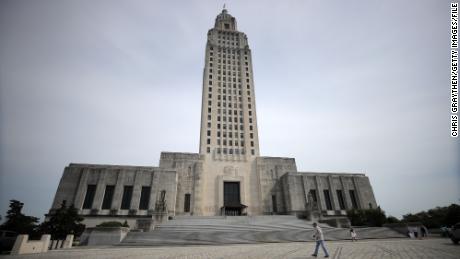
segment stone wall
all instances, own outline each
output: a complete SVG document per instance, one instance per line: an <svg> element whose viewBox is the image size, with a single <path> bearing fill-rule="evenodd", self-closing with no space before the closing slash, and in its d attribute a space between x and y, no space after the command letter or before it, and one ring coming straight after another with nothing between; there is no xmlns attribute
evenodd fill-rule
<svg viewBox="0 0 460 259"><path fill-rule="evenodd" d="M296 172L297 170L294 158L266 157L258 157L256 160L256 173L258 181L262 210L262 214L271 214L284 213L286 210L286 204L283 195L280 179L282 176L288 172ZM272 202L275 201L275 204Z"/></svg>
<svg viewBox="0 0 460 259"><path fill-rule="evenodd" d="M158 222L165 220L168 216L183 215L209 216L220 215L223 204L223 187L225 182L240 182L240 203L246 206L248 215L293 214L304 214L314 208L319 214L332 216L345 215L346 209L378 207L368 178L363 174L298 172L294 158L269 157L259 157L242 161L221 161L195 153L162 152L159 167L80 164L71 164L65 168L50 213L52 213L65 200L68 205L73 204L85 218L86 227L92 227L105 221L127 221L132 228L138 225L137 219L154 219ZM121 209L124 186L134 186L129 209ZM110 209L103 209L102 206L107 185L114 186L114 193ZM87 194L88 185L96 186L93 202L90 208L82 208ZM140 208L141 192L143 186L151 187L147 209ZM165 199L167 210L158 214L157 208L163 190L166 194ZM313 207L308 196L311 189L316 191L316 201ZM190 194L190 211L185 211L185 196ZM327 208L324 190L329 192L331 207ZM338 190L342 193L343 203L340 202ZM355 194L355 203L351 198L351 191Z"/></svg>
<svg viewBox="0 0 460 259"><path fill-rule="evenodd" d="M202 187L203 169L203 159L201 155L194 153L163 152L162 152L160 159L160 168L172 169L177 172L177 194L175 210L175 215L190 215L198 213L199 214L202 197L202 192L200 191ZM185 195L190 193L190 212L184 212L185 202Z"/></svg>
<svg viewBox="0 0 460 259"><path fill-rule="evenodd" d="M177 186L177 172L174 170L155 167L131 166L107 165L79 164L70 164L64 171L50 211L50 215L56 209L60 207L61 203L65 200L67 205L73 204L86 219L85 223L95 224L100 223L100 220L94 218L102 217L120 221L127 218L139 218L151 216L155 209L155 205L160 198L161 192L165 190L165 197L168 215L175 215ZM133 186L133 189L129 209L121 209L122 198L124 186ZM110 209L102 209L103 201L107 185L115 186L113 197L111 204ZM87 192L88 185L96 185L95 193L91 208L83 208L84 199ZM140 209L139 204L141 196L141 191L143 186L150 187L150 195L147 209Z"/></svg>
<svg viewBox="0 0 460 259"><path fill-rule="evenodd" d="M292 214L296 214L314 207L324 215L334 216L335 215L345 215L346 210L354 208L350 191L355 192L356 206L357 209L377 208L377 205L370 182L368 177L363 174L335 173L327 173L299 172L295 173L289 172L281 177L281 184L284 197L285 207L285 213ZM309 203L313 197L309 198L310 189L316 192L317 203L313 202L309 208ZM327 209L326 196L325 191L329 193L331 203L331 207ZM340 204L338 191L342 193L343 201L342 207Z"/></svg>

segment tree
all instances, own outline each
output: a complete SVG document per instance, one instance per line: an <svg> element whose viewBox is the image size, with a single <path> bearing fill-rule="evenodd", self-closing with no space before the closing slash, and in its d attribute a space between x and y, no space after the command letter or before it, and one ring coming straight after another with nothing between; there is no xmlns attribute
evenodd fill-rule
<svg viewBox="0 0 460 259"><path fill-rule="evenodd" d="M386 223L399 223L400 221L400 220L393 216L388 216L386 220Z"/></svg>
<svg viewBox="0 0 460 259"><path fill-rule="evenodd" d="M3 230L7 230L16 232L19 234L32 234L37 226L36 224L39 219L35 217L31 216L27 216L22 213L22 209L25 204L17 200L10 200L10 208L7 212L6 218L6 222L1 225L0 228Z"/></svg>
<svg viewBox="0 0 460 259"><path fill-rule="evenodd" d="M385 212L379 207L375 209L355 209L347 211L347 215L350 220L352 226L364 226L381 227L386 221L386 219Z"/></svg>
<svg viewBox="0 0 460 259"><path fill-rule="evenodd" d="M60 208L59 208L53 213L48 221L42 223L40 227L42 233L51 234L53 239L63 239L69 234L73 234L79 237L85 228L85 225L81 224L84 218L78 215L78 210L72 205L67 208L65 200L63 201Z"/></svg>
<svg viewBox="0 0 460 259"><path fill-rule="evenodd" d="M443 225L450 226L451 226L459 222L460 222L460 206L456 204L452 204L448 207L447 208L447 212L445 216L444 215Z"/></svg>
<svg viewBox="0 0 460 259"><path fill-rule="evenodd" d="M410 214L403 215L403 219L402 222L420 222L428 228L439 228L443 226L451 226L456 223L460 222L460 206L457 204L451 204L450 206L444 207L438 207L431 209L427 211L422 211L414 214L408 213Z"/></svg>

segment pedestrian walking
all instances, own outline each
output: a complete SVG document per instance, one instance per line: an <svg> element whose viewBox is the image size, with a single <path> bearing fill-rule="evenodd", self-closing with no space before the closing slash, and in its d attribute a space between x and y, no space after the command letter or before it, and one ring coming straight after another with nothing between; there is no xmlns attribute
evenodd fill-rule
<svg viewBox="0 0 460 259"><path fill-rule="evenodd" d="M421 232L420 239L426 238L428 235L428 231L427 229L423 224L420 229L421 229Z"/></svg>
<svg viewBox="0 0 460 259"><path fill-rule="evenodd" d="M325 254L326 259L329 255L328 252L324 244L324 236L322 230L317 224L316 221L314 224L313 222L314 231L313 238L315 239L316 243L316 245L314 253L313 252L312 256L317 257L319 248L319 246L321 246Z"/></svg>
<svg viewBox="0 0 460 259"><path fill-rule="evenodd" d="M354 229L352 228L350 228L350 233L352 242L355 241L357 241L356 238L357 235Z"/></svg>

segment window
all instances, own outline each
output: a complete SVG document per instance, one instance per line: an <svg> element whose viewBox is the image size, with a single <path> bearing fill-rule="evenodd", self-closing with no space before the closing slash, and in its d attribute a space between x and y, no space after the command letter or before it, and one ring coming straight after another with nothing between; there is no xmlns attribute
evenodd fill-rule
<svg viewBox="0 0 460 259"><path fill-rule="evenodd" d="M251 151L252 156L253 155L255 155L255 150L253 148Z"/></svg>
<svg viewBox="0 0 460 259"><path fill-rule="evenodd" d="M126 210L130 209L131 202L133 189L133 186L124 186L123 194L122 199L121 208L122 210Z"/></svg>
<svg viewBox="0 0 460 259"><path fill-rule="evenodd" d="M208 137L207 142L207 144L210 144L210 139Z"/></svg>
<svg viewBox="0 0 460 259"><path fill-rule="evenodd" d="M207 132L207 136L211 136L211 131L209 129Z"/></svg>
<svg viewBox="0 0 460 259"><path fill-rule="evenodd" d="M312 189L310 190L310 194L312 198L313 202L315 202L316 204L317 200L317 197L316 190Z"/></svg>
<svg viewBox="0 0 460 259"><path fill-rule="evenodd" d="M141 195L139 205L139 210L147 210L149 205L150 197L151 187L149 186L142 186L141 193Z"/></svg>
<svg viewBox="0 0 460 259"><path fill-rule="evenodd" d="M207 153L210 153L210 147L207 147Z"/></svg>
<svg viewBox="0 0 460 259"><path fill-rule="evenodd" d="M358 209L358 205L357 200L355 195L355 191L354 190L350 190L349 192L350 196L350 198L352 202L353 209Z"/></svg>
<svg viewBox="0 0 460 259"><path fill-rule="evenodd" d="M341 210L345 210L346 209L343 195L342 190L337 190L336 193L337 191L338 202L339 200L339 205Z"/></svg>
<svg viewBox="0 0 460 259"><path fill-rule="evenodd" d="M277 206L276 199L276 195L272 195L272 203L273 213L277 213Z"/></svg>
<svg viewBox="0 0 460 259"><path fill-rule="evenodd" d="M184 201L184 212L190 212L191 194L185 194Z"/></svg>
<svg viewBox="0 0 460 259"><path fill-rule="evenodd" d="M330 195L329 190L323 190L324 193L326 206L327 210L332 210L332 204Z"/></svg>
<svg viewBox="0 0 460 259"><path fill-rule="evenodd" d="M96 188L96 185L88 185L83 205L83 209L91 209L94 200Z"/></svg>
<svg viewBox="0 0 460 259"><path fill-rule="evenodd" d="M104 197L103 200L102 209L111 209L112 202L114 193L115 186L111 185L107 185L105 189Z"/></svg>

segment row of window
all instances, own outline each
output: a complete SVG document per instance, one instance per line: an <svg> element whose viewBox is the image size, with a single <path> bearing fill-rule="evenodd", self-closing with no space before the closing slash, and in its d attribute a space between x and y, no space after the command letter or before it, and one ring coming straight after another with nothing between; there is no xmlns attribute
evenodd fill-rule
<svg viewBox="0 0 460 259"><path fill-rule="evenodd" d="M237 62L233 60L233 61L230 59L222 59L218 58L217 61L218 64L232 64L233 66L237 66L236 65L240 66L240 62L239 61ZM214 62L213 57L211 57L209 58L210 64L211 68L212 67L212 63L210 62ZM249 64L246 60L245 62L245 66L249 66ZM224 69L226 68L225 66ZM218 68L220 68L219 66Z"/></svg>
<svg viewBox="0 0 460 259"><path fill-rule="evenodd" d="M329 189L324 189L323 192L325 200L326 208L328 210L333 210L332 202L332 198ZM338 198L339 206L340 210L344 210L348 209L345 202L344 195L342 191L343 190L336 190L337 200ZM359 209L358 204L354 190L349 190L349 194L353 209ZM311 189L310 192L312 198L314 202L318 201L316 190Z"/></svg>
<svg viewBox="0 0 460 259"><path fill-rule="evenodd" d="M234 46L239 46L239 42L237 41L238 42L230 41L218 40L218 44L226 44Z"/></svg>
<svg viewBox="0 0 460 259"><path fill-rule="evenodd" d="M240 54L240 50L238 48L237 50L226 47L218 46L217 48L218 52L229 53L236 54L234 53ZM211 51L214 50L214 46L210 46L210 49ZM244 54L247 55L248 53L248 51L246 50L244 50ZM242 49L241 52L243 52Z"/></svg>
<svg viewBox="0 0 460 259"><path fill-rule="evenodd" d="M233 140L223 139L221 142L221 139L217 139L217 145L230 146L238 146L238 144L240 144L239 146L244 147L244 140L239 141L237 140ZM211 143L211 139L208 138L207 140L207 144L210 145ZM251 148L252 147L254 147L254 141L250 141Z"/></svg>
<svg viewBox="0 0 460 259"><path fill-rule="evenodd" d="M115 185L106 185L102 204L101 209L105 210L112 209L112 205L115 189ZM133 186L124 186L123 189L122 201L119 209L126 210L131 209L132 196L133 192ZM142 186L138 209L141 210L148 210L150 200L151 186ZM97 185L88 185L82 209L91 209L93 206L94 199L96 191Z"/></svg>
<svg viewBox="0 0 460 259"><path fill-rule="evenodd" d="M233 75L236 76L236 71L238 71L238 76L242 76L241 75L239 71L240 71L240 66L233 65L232 67L231 65L229 66L223 65L221 68L221 65L218 65L218 71L217 69L218 74L226 75L225 74L226 70L228 75L230 75L230 71L233 71ZM249 67L246 66L245 69L246 73L247 72L249 71ZM213 72L212 68L209 68L209 73L211 73ZM223 71L222 73L222 68L223 66Z"/></svg>
<svg viewBox="0 0 460 259"><path fill-rule="evenodd" d="M229 70L228 73L229 77L227 77L225 75L221 77L220 74L217 78L218 81L224 81L224 83L227 82L227 78L230 83L231 81L236 82L237 78L236 76L236 72L233 72L233 77L231 77L231 74ZM208 75L209 79L211 80L213 79L213 75L211 74ZM249 73L246 73L246 76L249 77ZM246 79L246 82L249 83L249 79ZM238 76L240 76L240 73L238 73ZM239 82L241 82L240 79Z"/></svg>
<svg viewBox="0 0 460 259"><path fill-rule="evenodd" d="M238 53L235 55L234 51L232 55L230 55L230 52L227 56L226 52L217 51L218 54L216 55L220 58L227 59L238 59L242 56ZM209 54L210 57L212 57L214 56L214 52L212 51L210 51ZM244 56L245 60L248 60L248 56L246 55Z"/></svg>
<svg viewBox="0 0 460 259"><path fill-rule="evenodd" d="M232 133L233 132L228 132L228 135L226 131L223 131L223 132L219 130L218 132L217 130L217 137L221 137L227 138L227 136L230 138L232 138L233 135L236 139L238 136L239 135L235 132L234 136ZM211 131L209 128L207 131L207 136L210 137L211 135ZM244 137L244 133L240 133L240 138L242 138ZM253 134L251 131L250 136L250 138L253 139Z"/></svg>
<svg viewBox="0 0 460 259"><path fill-rule="evenodd" d="M220 95L220 93L217 97L217 100L221 100L226 101L228 98L228 101L231 101L232 99L232 95L230 94L224 95ZM242 102L242 98L243 97L239 96L238 99L234 95L233 100L237 100L239 101ZM208 96L209 99L211 99L213 94L209 93ZM251 97L248 97L248 101L249 102L251 102ZM250 92L251 91L247 91L248 96L249 96ZM241 95L241 89L238 94Z"/></svg>
<svg viewBox="0 0 460 259"><path fill-rule="evenodd" d="M225 71L231 70L234 71L240 71L241 66L240 65L238 61L238 66L234 63L236 62L232 62L233 66L231 64L227 65L226 63L220 64L217 65L218 73L222 68ZM210 70L212 70L213 64L214 63L209 63ZM249 71L249 67L247 65L245 68L245 71Z"/></svg>
<svg viewBox="0 0 460 259"><path fill-rule="evenodd" d="M232 115L232 111L234 116L239 114L241 116L243 115L243 111L239 109L218 109L217 112L219 114L224 114ZM212 109L211 107L208 107L208 113L211 113ZM249 111L248 114L251 115L252 115L252 111Z"/></svg>
<svg viewBox="0 0 460 259"><path fill-rule="evenodd" d="M241 149L227 148L223 147L225 148L216 148L217 155L218 154L230 154L230 155L234 154L238 155L239 154L244 155L245 153L245 149ZM253 149L251 149L251 154L254 155L255 155L255 150Z"/></svg>

